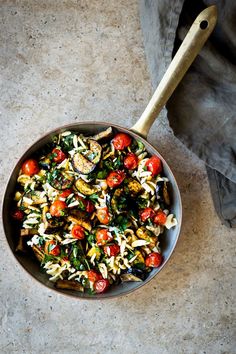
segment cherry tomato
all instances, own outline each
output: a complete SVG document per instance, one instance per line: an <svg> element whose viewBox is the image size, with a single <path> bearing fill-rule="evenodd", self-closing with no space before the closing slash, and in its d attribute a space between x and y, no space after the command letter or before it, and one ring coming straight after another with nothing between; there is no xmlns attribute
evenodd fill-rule
<svg viewBox="0 0 236 354"><path fill-rule="evenodd" d="M45 253L50 255L57 256L60 254L60 249L59 245L56 244L56 241L52 240L48 241L46 241L45 244L44 249Z"/></svg>
<svg viewBox="0 0 236 354"><path fill-rule="evenodd" d="M94 288L96 293L102 293L104 292L109 288L110 284L108 280L106 279L102 279L97 281L94 283Z"/></svg>
<svg viewBox="0 0 236 354"><path fill-rule="evenodd" d="M137 155L136 155L133 153L128 153L124 160L124 165L127 169L131 170L135 169L138 165L139 160L138 159Z"/></svg>
<svg viewBox="0 0 236 354"><path fill-rule="evenodd" d="M148 267L153 267L155 268L160 266L162 262L163 258L161 254L154 252L152 253L151 253L146 257L145 261L145 265Z"/></svg>
<svg viewBox="0 0 236 354"><path fill-rule="evenodd" d="M50 209L50 214L53 216L57 217L64 216L64 212L67 207L67 204L63 201L57 200L52 203L54 204L51 204Z"/></svg>
<svg viewBox="0 0 236 354"><path fill-rule="evenodd" d="M114 245L104 246L103 251L104 249L104 253L105 253L110 257L118 255L120 251L120 247L116 244L112 244Z"/></svg>
<svg viewBox="0 0 236 354"><path fill-rule="evenodd" d="M132 140L130 136L124 133L119 133L117 134L116 134L112 141L113 144L115 149L118 150L123 150L130 145Z"/></svg>
<svg viewBox="0 0 236 354"><path fill-rule="evenodd" d="M55 147L52 151L53 156L54 154L53 158L54 162L60 163L66 158L66 154L60 149L56 148Z"/></svg>
<svg viewBox="0 0 236 354"><path fill-rule="evenodd" d="M24 217L24 215L23 211L22 211L18 209L17 208L14 212L13 210L12 216L15 220L20 221L22 221Z"/></svg>
<svg viewBox="0 0 236 354"><path fill-rule="evenodd" d="M93 283L95 282L103 279L101 274L93 270L89 270L87 273L87 274L89 281L93 282Z"/></svg>
<svg viewBox="0 0 236 354"><path fill-rule="evenodd" d="M162 164L160 159L156 156L151 156L153 157L149 158L145 164L145 165L147 168L147 170L152 172L152 176L156 176L157 175L162 171Z"/></svg>
<svg viewBox="0 0 236 354"><path fill-rule="evenodd" d="M74 239L75 238L81 240L85 238L85 230L82 226L78 225L74 225L76 226L73 226L71 233Z"/></svg>
<svg viewBox="0 0 236 354"><path fill-rule="evenodd" d="M96 234L97 245L100 246L102 246L106 244L107 242L112 240L113 238L110 233L107 229L99 229Z"/></svg>
<svg viewBox="0 0 236 354"><path fill-rule="evenodd" d="M103 207L105 208L100 208L98 209L96 214L98 219L101 223L106 225L107 224L109 223L110 219L109 212L107 207Z"/></svg>
<svg viewBox="0 0 236 354"><path fill-rule="evenodd" d="M163 211L159 210L159 212L158 210L154 218L154 223L158 225L164 225L166 221L167 217L165 213Z"/></svg>
<svg viewBox="0 0 236 354"><path fill-rule="evenodd" d="M65 190L59 194L59 198L66 198L72 193L74 192L70 189L67 189Z"/></svg>
<svg viewBox="0 0 236 354"><path fill-rule="evenodd" d="M22 166L22 170L23 174L25 174L29 176L30 176L34 175L38 173L40 169L39 170L38 162L36 160L32 159L29 159L25 161Z"/></svg>
<svg viewBox="0 0 236 354"><path fill-rule="evenodd" d="M125 174L123 171L117 170L119 171L114 171L110 172L106 180L107 184L110 188L113 188L118 186L122 183L125 178L126 175Z"/></svg>
<svg viewBox="0 0 236 354"><path fill-rule="evenodd" d="M146 222L145 221L150 218L151 220L155 215L155 213L153 209L149 207L141 211L140 216L142 222Z"/></svg>

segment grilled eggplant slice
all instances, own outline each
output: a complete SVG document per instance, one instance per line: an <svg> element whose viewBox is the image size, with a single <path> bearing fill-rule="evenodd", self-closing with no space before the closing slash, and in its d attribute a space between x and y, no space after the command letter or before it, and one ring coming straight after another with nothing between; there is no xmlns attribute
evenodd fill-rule
<svg viewBox="0 0 236 354"><path fill-rule="evenodd" d="M84 288L81 284L76 281L68 280L63 280L59 279L55 284L55 287L58 289L64 289L73 290L81 292L84 292Z"/></svg>
<svg viewBox="0 0 236 354"><path fill-rule="evenodd" d="M74 170L78 172L79 173L86 175L90 173L95 169L96 165L83 156L82 154L78 152L73 156L73 160L72 161Z"/></svg>
<svg viewBox="0 0 236 354"><path fill-rule="evenodd" d="M53 172L48 175L48 183L54 188L58 190L63 190L71 188L74 182L74 177L66 172L67 171L62 171L58 169L54 169Z"/></svg>
<svg viewBox="0 0 236 354"><path fill-rule="evenodd" d="M90 150L89 151L87 155L86 153L87 158L93 163L96 164L98 164L101 158L102 152L102 148L100 144L96 141L92 139L89 139Z"/></svg>
<svg viewBox="0 0 236 354"><path fill-rule="evenodd" d="M156 194L157 198L160 203L163 203L168 206L171 204L170 199L169 193L168 190L167 182L165 181L158 181L156 187Z"/></svg>
<svg viewBox="0 0 236 354"><path fill-rule="evenodd" d="M78 172L79 173L86 175L90 173L95 169L101 158L102 150L102 148L100 144L96 141L92 139L88 140L89 145L89 149L86 153L82 154L83 153L78 152L73 156L73 160L72 161L74 170Z"/></svg>
<svg viewBox="0 0 236 354"><path fill-rule="evenodd" d="M83 194L88 196L93 194L97 192L97 189L91 186L86 182L83 179L79 178L75 183L75 185L78 191Z"/></svg>

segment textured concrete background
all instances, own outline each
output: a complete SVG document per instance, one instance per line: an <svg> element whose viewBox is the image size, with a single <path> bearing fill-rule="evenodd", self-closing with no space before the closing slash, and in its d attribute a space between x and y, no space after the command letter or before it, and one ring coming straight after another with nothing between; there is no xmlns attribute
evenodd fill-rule
<svg viewBox="0 0 236 354"><path fill-rule="evenodd" d="M4 234L1 227L1 249L0 316L1 322L0 353L59 353L63 354L86 353L171 353L190 354L236 353L235 300L235 231L227 229L221 225L214 211L203 164L184 147L172 134L163 114L150 133L149 139L165 157L176 175L183 198L184 218L181 237L170 261L162 272L149 284L135 293L119 299L102 302L77 301L51 292L32 280L18 265L7 247ZM8 1L0 2L1 116L1 195L12 169L24 150L45 132L66 123L83 120L108 120L130 127L141 114L151 94L151 86L144 55L137 0L87 1Z"/></svg>

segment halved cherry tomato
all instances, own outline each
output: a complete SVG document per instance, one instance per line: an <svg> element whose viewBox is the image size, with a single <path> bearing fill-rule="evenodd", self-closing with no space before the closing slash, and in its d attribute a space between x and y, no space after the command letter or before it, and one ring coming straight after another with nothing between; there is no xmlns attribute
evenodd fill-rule
<svg viewBox="0 0 236 354"><path fill-rule="evenodd" d="M165 213L161 210L157 211L157 212L154 218L154 223L158 225L164 225L166 221L167 217Z"/></svg>
<svg viewBox="0 0 236 354"><path fill-rule="evenodd" d="M146 258L145 261L145 265L148 267L153 267L155 268L160 266L162 262L163 258L161 254L154 252L150 253Z"/></svg>
<svg viewBox="0 0 236 354"><path fill-rule="evenodd" d="M110 219L109 212L107 207L103 207L98 209L96 214L98 219L101 223L106 225L107 224L109 223Z"/></svg>
<svg viewBox="0 0 236 354"><path fill-rule="evenodd" d="M38 162L35 160L33 159L29 159L25 161L22 166L22 170L23 174L27 174L26 175L30 176L34 175L38 173L40 169L39 168Z"/></svg>
<svg viewBox="0 0 236 354"><path fill-rule="evenodd" d="M44 249L45 253L50 255L57 256L60 254L60 246L56 244L56 241L52 240L48 241L46 241L45 244Z"/></svg>
<svg viewBox="0 0 236 354"><path fill-rule="evenodd" d="M161 159L154 155L146 161L145 165L147 168L147 170L152 172L152 176L155 176L159 174L162 170L162 164Z"/></svg>
<svg viewBox="0 0 236 354"><path fill-rule="evenodd" d="M67 204L63 201L57 200L53 202L50 207L50 214L53 216L57 217L64 216L65 209L67 208Z"/></svg>
<svg viewBox="0 0 236 354"><path fill-rule="evenodd" d="M85 230L82 226L78 225L77 225L73 226L73 227L71 231L71 233L74 239L75 238L81 240L85 238Z"/></svg>
<svg viewBox="0 0 236 354"><path fill-rule="evenodd" d="M87 274L89 281L93 282L93 283L99 280L102 280L103 279L101 274L93 270L89 270L87 273Z"/></svg>
<svg viewBox="0 0 236 354"><path fill-rule="evenodd" d="M137 155L133 153L128 153L124 160L124 165L127 169L131 170L135 169L138 165L139 160L138 159Z"/></svg>
<svg viewBox="0 0 236 354"><path fill-rule="evenodd" d="M12 217L16 220L18 221L22 221L24 217L24 215L23 211L22 211L18 209L16 209L16 210L12 212Z"/></svg>
<svg viewBox="0 0 236 354"><path fill-rule="evenodd" d="M151 220L155 215L155 213L153 209L149 207L141 211L140 216L142 222L146 222L145 221L150 218Z"/></svg>
<svg viewBox="0 0 236 354"><path fill-rule="evenodd" d="M120 251L120 247L116 244L112 244L114 245L104 246L103 251L104 249L104 253L105 253L110 257L118 255Z"/></svg>
<svg viewBox="0 0 236 354"><path fill-rule="evenodd" d="M100 246L102 246L106 244L107 242L112 240L113 238L109 231L106 229L99 229L96 234L97 245Z"/></svg>
<svg viewBox="0 0 236 354"><path fill-rule="evenodd" d="M54 162L60 163L66 158L66 154L60 149L56 148L55 147L52 151L53 156L54 154L53 158Z"/></svg>
<svg viewBox="0 0 236 354"><path fill-rule="evenodd" d="M70 189L67 189L65 190L59 194L59 198L66 198L72 193L74 192Z"/></svg>
<svg viewBox="0 0 236 354"><path fill-rule="evenodd" d="M132 140L130 136L124 133L119 133L117 134L116 134L112 141L113 144L115 149L118 150L123 150L130 145Z"/></svg>
<svg viewBox="0 0 236 354"><path fill-rule="evenodd" d="M109 288L110 284L108 280L106 279L102 279L97 281L94 283L94 289L96 293L102 293L104 292Z"/></svg>
<svg viewBox="0 0 236 354"><path fill-rule="evenodd" d="M117 170L118 171L114 171L110 172L106 180L107 184L110 188L114 188L118 186L122 183L125 178L126 175L125 174L123 171Z"/></svg>

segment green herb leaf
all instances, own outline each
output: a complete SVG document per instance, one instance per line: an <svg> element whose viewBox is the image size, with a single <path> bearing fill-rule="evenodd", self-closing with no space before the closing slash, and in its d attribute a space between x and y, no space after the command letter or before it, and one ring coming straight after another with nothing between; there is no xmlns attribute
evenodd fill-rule
<svg viewBox="0 0 236 354"><path fill-rule="evenodd" d="M96 203L98 200L98 195L95 193L91 195L87 198L90 199L92 202Z"/></svg>

